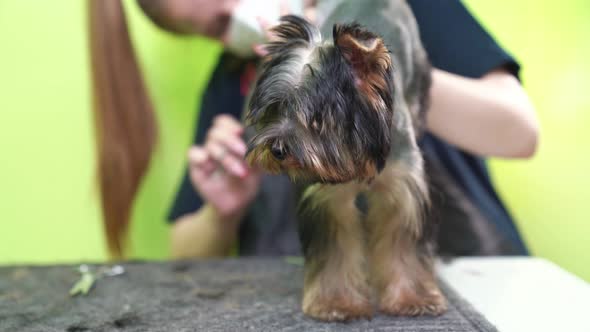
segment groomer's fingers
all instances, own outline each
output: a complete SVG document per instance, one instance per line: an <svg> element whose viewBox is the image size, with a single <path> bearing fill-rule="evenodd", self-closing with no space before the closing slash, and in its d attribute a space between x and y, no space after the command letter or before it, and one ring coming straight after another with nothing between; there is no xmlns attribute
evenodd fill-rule
<svg viewBox="0 0 590 332"><path fill-rule="evenodd" d="M315 24L317 16L316 12L316 8L313 6L312 6L304 9L304 14L305 18L313 24Z"/></svg>
<svg viewBox="0 0 590 332"><path fill-rule="evenodd" d="M238 158L221 143L213 140L208 141L205 147L214 160L230 174L234 176L242 178L248 175L248 171L243 160Z"/></svg>
<svg viewBox="0 0 590 332"><path fill-rule="evenodd" d="M254 53L260 57L265 57L269 53L265 46L264 45L256 44L252 46Z"/></svg>
<svg viewBox="0 0 590 332"><path fill-rule="evenodd" d="M213 140L221 144L227 148L231 152L239 157L243 157L247 151L247 147L241 136L229 133L225 128L220 128L216 127L211 129L208 133L208 141Z"/></svg>
<svg viewBox="0 0 590 332"><path fill-rule="evenodd" d="M221 115L216 116L213 121L214 128L215 127L221 127L225 128L232 133L239 135L241 135L242 134L244 129L241 123L233 117L229 115L225 114L221 114Z"/></svg>
<svg viewBox="0 0 590 332"><path fill-rule="evenodd" d="M258 15L256 18L261 28L265 33L266 39L270 42L276 41L277 38L275 34L273 33L272 28L276 26L279 22L272 22L265 18ZM279 15L280 17L292 14L292 9L288 1L289 0L281 0L279 3ZM258 48L258 46L253 46L255 53L261 56L265 56L267 52Z"/></svg>
<svg viewBox="0 0 590 332"><path fill-rule="evenodd" d="M199 146L192 146L188 151L188 159L190 164L196 166L200 166L207 162L210 157L207 152L203 147Z"/></svg>
<svg viewBox="0 0 590 332"><path fill-rule="evenodd" d="M256 18L259 24L259 25L264 33L265 38L269 41L273 41L275 39L275 35L272 30L272 28L276 25L263 17L257 16Z"/></svg>
<svg viewBox="0 0 590 332"><path fill-rule="evenodd" d="M191 174L196 173L200 178L209 176L216 168L216 163L211 157L206 149L200 146L192 146L188 151L188 156L189 166Z"/></svg>
<svg viewBox="0 0 590 332"><path fill-rule="evenodd" d="M261 17L257 17L257 20L263 32L267 42L273 42L276 38L271 28L272 27L271 23L267 20ZM265 57L269 53L264 44L255 44L251 46L254 52L254 53L260 57Z"/></svg>
<svg viewBox="0 0 590 332"><path fill-rule="evenodd" d="M248 176L249 172L245 165L245 163L240 159L231 154L227 154L221 161L222 167L230 174L234 176L242 179Z"/></svg>
<svg viewBox="0 0 590 332"><path fill-rule="evenodd" d="M281 0L279 6L280 6L279 9L280 16L284 16L288 15L292 13L290 6L287 0Z"/></svg>
<svg viewBox="0 0 590 332"><path fill-rule="evenodd" d="M277 40L277 37L272 29L276 25L274 25L268 20L262 17L257 17L257 20L264 34L267 43L273 42ZM255 44L251 46L254 52L254 53L260 57L265 57L269 53L264 44Z"/></svg>

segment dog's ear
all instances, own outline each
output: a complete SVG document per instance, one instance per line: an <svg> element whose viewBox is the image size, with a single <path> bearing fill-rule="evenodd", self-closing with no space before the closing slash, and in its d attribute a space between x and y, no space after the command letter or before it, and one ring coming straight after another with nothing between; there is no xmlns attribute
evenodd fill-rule
<svg viewBox="0 0 590 332"><path fill-rule="evenodd" d="M388 75L391 75L391 58L388 50L383 41L380 37L357 24L343 25L336 24L333 28L333 38L335 45L340 51L342 55L351 66L355 80L356 85L362 90L371 98L376 98L379 91L387 91L388 87Z"/></svg>

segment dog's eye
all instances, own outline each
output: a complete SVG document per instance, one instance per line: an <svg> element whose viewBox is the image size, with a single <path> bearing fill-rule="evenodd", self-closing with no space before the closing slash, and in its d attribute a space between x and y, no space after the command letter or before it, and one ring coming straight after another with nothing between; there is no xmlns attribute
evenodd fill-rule
<svg viewBox="0 0 590 332"><path fill-rule="evenodd" d="M282 144L273 144L271 147L271 154L278 160L284 160L287 156L289 152L289 151L286 145Z"/></svg>

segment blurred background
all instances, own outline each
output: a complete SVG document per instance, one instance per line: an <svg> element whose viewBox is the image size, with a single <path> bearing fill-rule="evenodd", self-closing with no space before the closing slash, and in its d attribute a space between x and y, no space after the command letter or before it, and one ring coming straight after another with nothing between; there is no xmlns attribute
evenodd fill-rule
<svg viewBox="0 0 590 332"><path fill-rule="evenodd" d="M0 264L99 261L108 259L101 223L96 178L87 45L85 1L14 1L0 1ZM547 258L590 282L590 173L590 61L590 7L587 0L550 1L528 0L467 0L466 4L497 40L521 62L523 83L536 105L542 124L540 148L534 159L529 161L490 161L494 179L502 196L515 217L529 247L534 255ZM134 1L126 1L133 40L158 114L160 125L160 142L150 170L135 204L131 233L131 259L164 259L168 257L168 228L165 217L181 177L185 161L185 152L191 141L199 100L220 49L218 44L202 39L172 36L157 29L138 11Z"/></svg>

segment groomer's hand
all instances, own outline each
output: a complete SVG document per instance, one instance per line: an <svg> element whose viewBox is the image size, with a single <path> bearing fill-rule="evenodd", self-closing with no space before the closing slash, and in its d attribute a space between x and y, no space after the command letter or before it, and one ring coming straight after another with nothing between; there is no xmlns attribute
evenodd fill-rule
<svg viewBox="0 0 590 332"><path fill-rule="evenodd" d="M209 130L204 145L200 146L193 146L188 153L191 180L195 188L200 194L215 210L219 216L225 219L237 219L241 215L256 196L259 186L261 175L260 171L249 167L244 160L247 147L241 136L244 130L241 124L230 115L220 115L215 118L213 125Z"/></svg>
<svg viewBox="0 0 590 332"><path fill-rule="evenodd" d="M304 0L304 11L303 15L305 19L306 19L313 24L315 24L316 18L316 0ZM272 30L276 26L272 23L260 17L257 18L257 19L260 26L263 31L265 31L265 35L267 42L271 42L277 39ZM288 1L282 0L280 4L280 16L284 16L292 14L291 8L289 6ZM256 55L262 57L266 56L268 52L267 52L263 44L259 44L257 45L253 45L253 49Z"/></svg>

